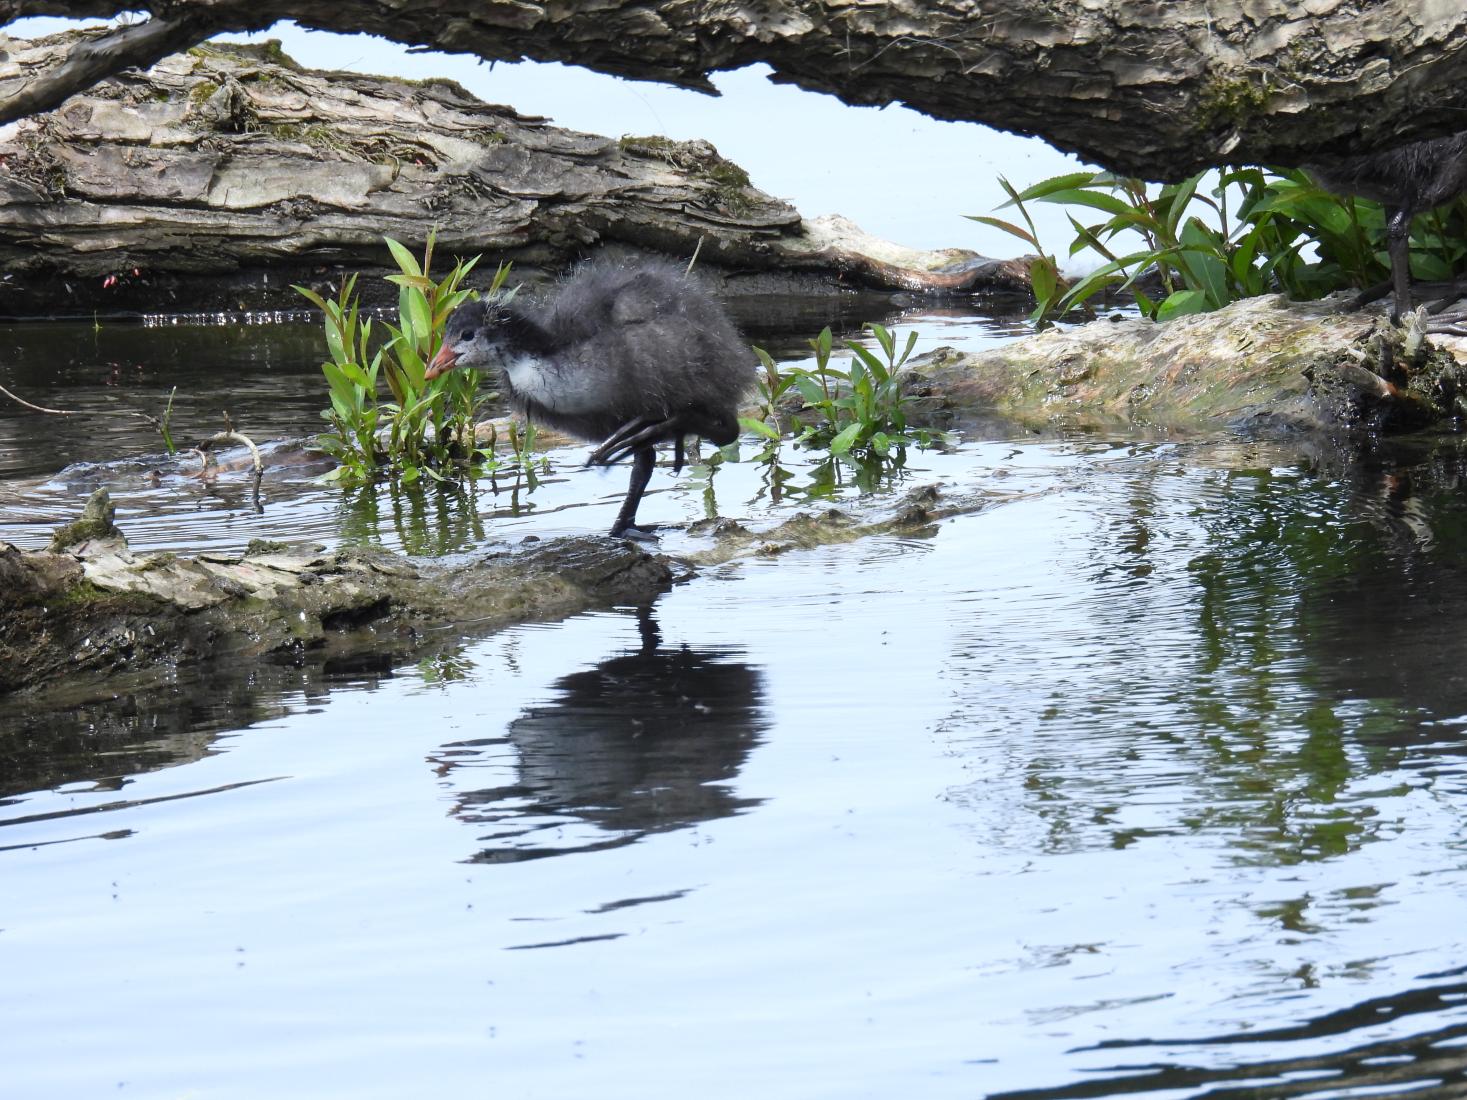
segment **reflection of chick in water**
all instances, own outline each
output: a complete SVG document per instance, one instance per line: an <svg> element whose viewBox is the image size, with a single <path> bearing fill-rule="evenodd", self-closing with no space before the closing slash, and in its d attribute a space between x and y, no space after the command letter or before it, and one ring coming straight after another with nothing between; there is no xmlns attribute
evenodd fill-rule
<svg viewBox="0 0 1467 1100"><path fill-rule="evenodd" d="M661 649L659 632L648 608L639 613L642 648L556 680L556 700L530 709L508 726L509 740L519 753L519 784L463 793L455 812L464 819L498 826L485 840L503 842L476 855L479 862L513 861L631 843L643 835L731 815L754 803L734 796L728 787L765 726L759 674L748 665L729 660L731 650ZM595 827L592 836L573 828L578 823ZM459 756L452 766L472 765L472 761Z"/></svg>

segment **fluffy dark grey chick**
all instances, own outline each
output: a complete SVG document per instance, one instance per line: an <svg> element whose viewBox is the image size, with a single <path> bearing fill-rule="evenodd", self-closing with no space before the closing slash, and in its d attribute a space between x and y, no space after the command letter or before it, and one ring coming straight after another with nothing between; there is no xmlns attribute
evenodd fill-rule
<svg viewBox="0 0 1467 1100"><path fill-rule="evenodd" d="M1357 195L1383 204L1388 212L1388 243L1394 299L1392 321L1411 309L1409 250L1410 223L1415 214L1442 206L1467 190L1467 131L1445 138L1416 142L1370 154L1305 165L1306 169L1324 189L1340 194Z"/></svg>
<svg viewBox="0 0 1467 1100"><path fill-rule="evenodd" d="M535 421L598 444L586 464L610 464L629 456L633 459L629 490L610 535L643 534L634 525L637 509L654 467L656 444L671 441L675 447L675 472L683 465L685 435L698 435L721 447L738 438L738 406L753 381L753 358L725 309L679 265L652 259L625 263L601 257L582 264L549 292L527 302L470 302L458 308L448 321L444 342L428 371L429 379L456 367L497 367L509 403Z"/></svg>

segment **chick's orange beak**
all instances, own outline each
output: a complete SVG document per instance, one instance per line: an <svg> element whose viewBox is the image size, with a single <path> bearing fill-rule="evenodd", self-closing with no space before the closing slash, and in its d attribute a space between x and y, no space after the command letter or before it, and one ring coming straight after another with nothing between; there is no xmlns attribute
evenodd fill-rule
<svg viewBox="0 0 1467 1100"><path fill-rule="evenodd" d="M457 365L458 353L445 343L439 349L425 373L425 380L431 380L452 369Z"/></svg>

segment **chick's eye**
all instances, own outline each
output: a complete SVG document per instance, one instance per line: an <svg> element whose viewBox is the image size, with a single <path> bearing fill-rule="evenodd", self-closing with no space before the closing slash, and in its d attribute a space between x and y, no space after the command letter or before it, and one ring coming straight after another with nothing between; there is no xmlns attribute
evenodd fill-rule
<svg viewBox="0 0 1467 1100"><path fill-rule="evenodd" d="M474 339L476 335L475 330L469 329L460 334L459 339L463 341L470 341Z"/></svg>

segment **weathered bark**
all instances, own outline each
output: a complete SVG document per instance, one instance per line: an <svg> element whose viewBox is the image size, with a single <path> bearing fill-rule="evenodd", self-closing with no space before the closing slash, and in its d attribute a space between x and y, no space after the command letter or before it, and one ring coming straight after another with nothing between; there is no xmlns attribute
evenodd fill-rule
<svg viewBox="0 0 1467 1100"><path fill-rule="evenodd" d="M807 274L821 279L903 289L1024 288L1023 266L960 250L920 253L879 242L837 218L804 223L794 208L751 187L748 176L706 143L629 137L618 140L564 130L475 99L450 82L421 83L303 71L270 46L231 50L205 46L169 59L148 71L111 80L49 114L21 122L0 137L0 305L2 315L129 309L152 312L209 308L208 287L227 289L228 307L297 307L289 282L328 283L341 268L371 271L386 262L383 234L416 244L436 228L441 254L484 255L528 267L557 268L593 246L614 244L690 257L697 251L704 268ZM9 66L68 49L68 40L50 39L17 47Z"/></svg>
<svg viewBox="0 0 1467 1100"><path fill-rule="evenodd" d="M1012 131L1034 134L1109 168L1150 178L1174 178L1221 162L1296 163L1318 153L1356 151L1459 130L1467 100L1467 9L1444 0L1066 0L946 0L940 3L753 0L698 5L679 0L607 0L594 4L533 4L517 0L429 0L409 6L394 0L255 0L203 0L185 5L157 0L142 6L165 20L186 9L217 31L261 28L281 18L333 32L365 31L402 42L495 59L531 58L575 63L605 72L710 91L709 73L763 61L783 80L860 104L905 103L934 117L977 121ZM35 14L103 16L137 6L101 0L0 0L0 20Z"/></svg>

